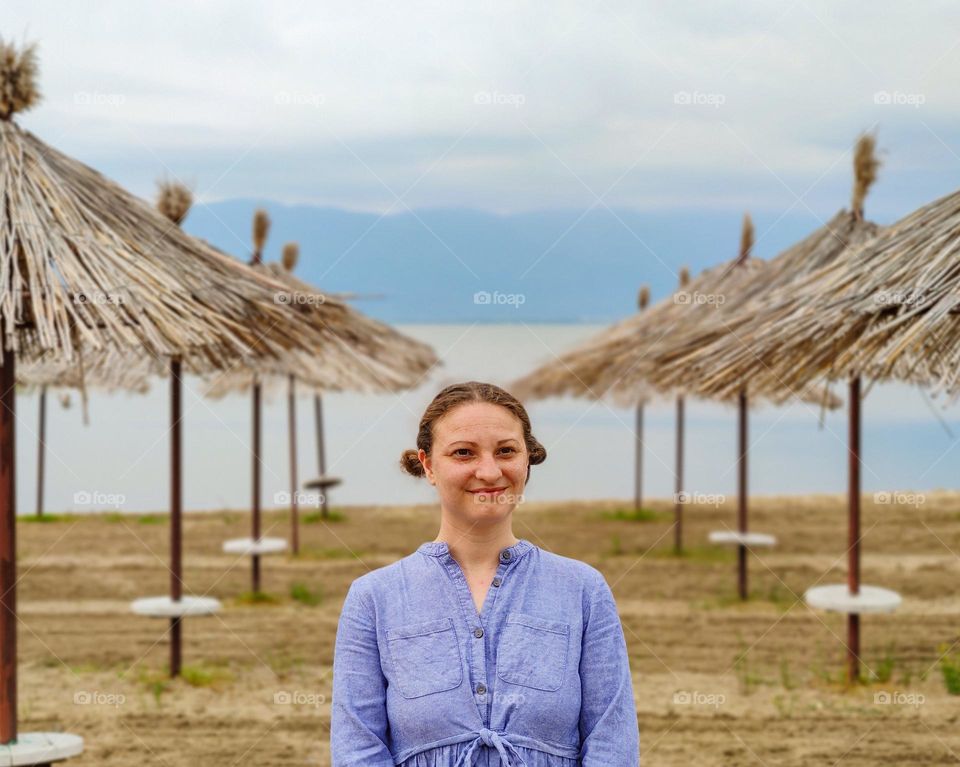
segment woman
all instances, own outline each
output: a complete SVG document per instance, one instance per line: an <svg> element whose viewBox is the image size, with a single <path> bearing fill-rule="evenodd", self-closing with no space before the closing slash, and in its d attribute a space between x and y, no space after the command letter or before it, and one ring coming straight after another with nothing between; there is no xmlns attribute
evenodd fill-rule
<svg viewBox="0 0 960 767"><path fill-rule="evenodd" d="M438 537L402 560L355 579L348 592L339 621L335 650L331 734L332 767L638 767L639 738L626 645L613 597L601 573L587 564L551 553L513 535L511 520L533 466L546 460L546 449L532 436L529 418L522 404L499 386L470 381L444 388L427 408L420 423L416 450L405 451L400 462L406 471L436 486L442 510Z"/></svg>

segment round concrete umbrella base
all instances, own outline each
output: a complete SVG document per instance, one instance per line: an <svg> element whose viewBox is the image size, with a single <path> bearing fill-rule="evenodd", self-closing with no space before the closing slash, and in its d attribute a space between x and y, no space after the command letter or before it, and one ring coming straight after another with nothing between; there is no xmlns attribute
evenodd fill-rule
<svg viewBox="0 0 960 767"><path fill-rule="evenodd" d="M0 746L0 767L9 767L46 764L67 759L81 754L83 750L83 740L80 736L58 732L21 733L15 742Z"/></svg>
<svg viewBox="0 0 960 767"><path fill-rule="evenodd" d="M227 541L223 545L223 550L225 553L253 555L263 555L268 554L281 553L286 550L287 546L286 540L279 538L260 538L256 540L249 538L241 538Z"/></svg>
<svg viewBox="0 0 960 767"><path fill-rule="evenodd" d="M847 585L831 585L811 588L804 595L805 602L811 607L828 611L850 614L873 613L889 613L895 611L903 600L897 592L879 587L861 585L857 594L851 593Z"/></svg>
<svg viewBox="0 0 960 767"><path fill-rule="evenodd" d="M211 615L219 611L222 604L215 598L190 596L175 600L168 596L161 596L138 599L131 603L131 609L136 614L149 617L162 618L177 618L189 616L206 616Z"/></svg>
<svg viewBox="0 0 960 767"><path fill-rule="evenodd" d="M711 543L724 545L743 545L749 547L769 547L776 545L776 538L771 535L753 532L742 533L737 531L714 531L709 534L709 539Z"/></svg>

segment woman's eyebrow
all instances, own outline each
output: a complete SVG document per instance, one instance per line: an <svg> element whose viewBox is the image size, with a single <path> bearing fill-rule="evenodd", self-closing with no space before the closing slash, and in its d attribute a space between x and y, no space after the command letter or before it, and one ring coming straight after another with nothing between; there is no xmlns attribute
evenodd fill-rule
<svg viewBox="0 0 960 767"><path fill-rule="evenodd" d="M464 444L473 446L478 443L466 440L457 440L448 444L451 446L459 444ZM518 442L517 438L505 438L498 441L498 444L509 442Z"/></svg>

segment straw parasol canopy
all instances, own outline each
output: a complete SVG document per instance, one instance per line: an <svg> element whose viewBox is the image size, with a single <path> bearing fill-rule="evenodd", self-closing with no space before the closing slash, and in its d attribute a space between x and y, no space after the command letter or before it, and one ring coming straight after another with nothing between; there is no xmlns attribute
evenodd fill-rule
<svg viewBox="0 0 960 767"><path fill-rule="evenodd" d="M439 361L432 347L363 314L332 294L323 292L294 276L281 263L259 263L251 268L284 285L277 298L288 304L306 303L315 305L328 319L331 328L343 328L345 332L327 334L323 353L311 354L297 351L280 355L276 358L237 365L230 372L216 376L207 391L208 396L217 399L229 394L248 390L257 377L268 391L285 384L290 375L305 386L324 391L356 391L372 393L389 393L416 387ZM294 251L288 247L284 253L285 262L295 267Z"/></svg>
<svg viewBox="0 0 960 767"><path fill-rule="evenodd" d="M753 226L747 215L742 230L740 254L734 259L706 270L689 282L681 274L681 287L669 297L617 324L515 382L512 388L525 398L539 398L565 395L609 398L623 406L634 405L656 393L673 393L671 389L651 385L651 358L660 350L670 348L675 341L698 328L716 326L719 317L731 311L731 304L748 301L761 286L760 277L769 265L749 255L752 246ZM735 400L738 393L734 392L725 398Z"/></svg>
<svg viewBox="0 0 960 767"><path fill-rule="evenodd" d="M184 355L197 372L213 370L252 352L269 355L298 345L324 323L312 306L284 306L274 298L284 288L264 274L254 274L234 260L186 234L150 206L94 170L54 149L15 122L14 117L40 100L35 86L36 58L33 46L20 51L0 40L0 209L7 211L0 223L0 329L4 346L26 359L48 356L75 360L81 349L138 348L154 356Z"/></svg>

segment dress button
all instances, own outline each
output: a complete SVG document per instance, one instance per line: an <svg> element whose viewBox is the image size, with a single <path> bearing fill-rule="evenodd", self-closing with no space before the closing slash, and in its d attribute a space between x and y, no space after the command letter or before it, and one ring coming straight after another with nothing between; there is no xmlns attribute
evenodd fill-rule
<svg viewBox="0 0 960 767"><path fill-rule="evenodd" d="M480 627L476 627L473 633L476 638L482 638L484 634L484 630Z"/></svg>
<svg viewBox="0 0 960 767"><path fill-rule="evenodd" d="M485 685L481 683L477 685L476 690L477 694L482 695L486 693L487 689Z"/></svg>
<svg viewBox="0 0 960 767"><path fill-rule="evenodd" d="M500 586L502 581L500 577L495 577L492 582L493 587L498 587Z"/></svg>
<svg viewBox="0 0 960 767"><path fill-rule="evenodd" d="M512 555L509 549L505 549L501 554L501 558L505 561L509 561L511 559Z"/></svg>

